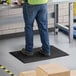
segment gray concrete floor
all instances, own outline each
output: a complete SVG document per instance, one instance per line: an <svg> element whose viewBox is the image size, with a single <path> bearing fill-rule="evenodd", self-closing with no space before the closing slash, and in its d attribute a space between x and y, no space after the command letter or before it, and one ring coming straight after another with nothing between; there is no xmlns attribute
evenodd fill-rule
<svg viewBox="0 0 76 76"><path fill-rule="evenodd" d="M76 40L73 40L73 42L69 44L68 36L64 35L65 34L60 33L56 36L55 37L53 32L52 32L48 34L51 36L49 36L50 40L50 44L55 46L60 49L61 49L69 54L69 56L66 56L52 59L40 61L30 63L24 64L17 59L11 55L10 56L9 52L14 51L20 50L20 49L24 47L25 43L23 42L25 42L24 37L13 38L4 40L0 40L0 64L3 65L11 71L18 76L19 76L19 73L23 71L34 70L35 70L38 65L53 63L58 63L62 64L70 69L70 70L75 69L76 69L76 57L75 59L76 55ZM34 35L34 48L42 46L41 45L40 39L39 35ZM5 74L1 69L0 71L0 75L2 76L7 76L7 74L5 75Z"/></svg>

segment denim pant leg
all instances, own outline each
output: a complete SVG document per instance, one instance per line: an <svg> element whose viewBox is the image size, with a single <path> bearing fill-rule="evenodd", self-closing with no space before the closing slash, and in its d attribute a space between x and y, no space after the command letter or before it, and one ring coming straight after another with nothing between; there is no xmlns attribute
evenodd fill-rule
<svg viewBox="0 0 76 76"><path fill-rule="evenodd" d="M33 48L33 25L36 14L36 11L34 10L34 6L28 5L29 4L24 4L23 7L23 14L25 25L25 39L26 43L25 48L27 51L32 52Z"/></svg>
<svg viewBox="0 0 76 76"><path fill-rule="evenodd" d="M45 53L49 53L50 51L49 39L48 30L48 25L47 12L47 4L43 4L45 5L41 5L40 8L39 12L37 14L36 18L38 25L38 27L39 31L42 44L42 49L43 49Z"/></svg>

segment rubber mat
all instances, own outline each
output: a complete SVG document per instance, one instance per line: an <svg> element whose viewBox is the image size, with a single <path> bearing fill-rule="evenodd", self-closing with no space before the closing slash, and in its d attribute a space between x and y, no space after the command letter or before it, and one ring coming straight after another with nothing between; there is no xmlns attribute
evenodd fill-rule
<svg viewBox="0 0 76 76"><path fill-rule="evenodd" d="M21 61L21 62L26 63L35 62L45 60L56 58L66 56L70 55L61 50L53 46L51 46L51 55L48 57L44 56L38 52L40 50L40 46L39 48L34 48L35 53L34 54L31 58L31 56L29 56L24 55L19 51L10 52L11 56L12 55Z"/></svg>

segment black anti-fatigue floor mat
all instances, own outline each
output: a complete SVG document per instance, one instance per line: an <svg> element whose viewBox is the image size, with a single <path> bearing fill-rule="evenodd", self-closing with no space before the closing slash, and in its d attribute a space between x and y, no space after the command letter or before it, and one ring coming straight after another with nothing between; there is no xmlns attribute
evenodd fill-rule
<svg viewBox="0 0 76 76"><path fill-rule="evenodd" d="M66 56L70 55L57 48L53 46L51 46L51 56L50 57L46 57L41 54L38 52L40 50L40 46L39 48L36 48L34 49L35 53L32 57L30 56L26 56L24 55L19 51L10 52L10 54L11 54L21 61L21 62L26 63L34 62L44 60L55 58Z"/></svg>

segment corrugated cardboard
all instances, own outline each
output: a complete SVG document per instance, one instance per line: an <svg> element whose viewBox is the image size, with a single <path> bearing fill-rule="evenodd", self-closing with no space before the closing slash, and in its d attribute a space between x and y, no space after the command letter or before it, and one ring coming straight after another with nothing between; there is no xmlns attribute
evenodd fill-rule
<svg viewBox="0 0 76 76"><path fill-rule="evenodd" d="M21 71L20 76L36 76L36 72L34 71L24 71L26 72L22 72Z"/></svg>
<svg viewBox="0 0 76 76"><path fill-rule="evenodd" d="M42 65L38 66L36 72L37 72L37 76L70 76L70 72L69 69L68 69L62 65L57 63L55 64L50 64Z"/></svg>
<svg viewBox="0 0 76 76"><path fill-rule="evenodd" d="M76 76L76 70L72 70L70 74L70 76Z"/></svg>

